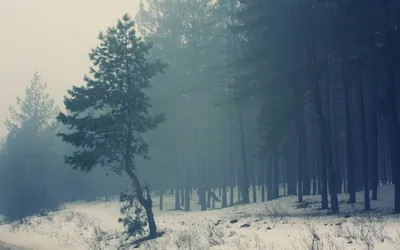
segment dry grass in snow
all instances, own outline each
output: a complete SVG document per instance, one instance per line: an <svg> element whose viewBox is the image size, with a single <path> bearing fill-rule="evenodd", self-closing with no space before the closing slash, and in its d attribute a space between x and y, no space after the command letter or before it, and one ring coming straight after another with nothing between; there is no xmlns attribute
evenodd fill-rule
<svg viewBox="0 0 400 250"><path fill-rule="evenodd" d="M346 204L347 196L341 195L341 214L327 216L325 210L319 210L319 197L309 196L305 197L305 202L301 204L296 203L296 197L285 197L274 201L244 205L237 205L230 208L201 212L198 205L194 203L197 199L193 197L192 212L176 211L158 211L155 203L155 212L158 229L165 232L163 236L157 239L127 246L121 235L123 228L117 221L121 204L117 202L80 203L68 204L65 210L53 213L45 217L32 217L23 225L0 225L0 242L5 242L10 245L20 246L26 249L54 250L73 249L92 250L115 249L123 249L160 250L180 249L189 250L235 250L302 249L306 250L369 249L400 249L400 217L387 213L393 206L392 198L393 187L388 185L380 188L380 201L372 201L372 207L376 210L366 213L362 211L362 199L352 205ZM172 208L174 203L173 197L164 197L165 208Z"/></svg>

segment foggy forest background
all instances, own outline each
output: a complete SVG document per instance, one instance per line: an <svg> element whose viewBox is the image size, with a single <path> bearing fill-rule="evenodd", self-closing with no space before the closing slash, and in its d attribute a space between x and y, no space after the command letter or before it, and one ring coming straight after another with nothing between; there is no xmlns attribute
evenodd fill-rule
<svg viewBox="0 0 400 250"><path fill-rule="evenodd" d="M283 195L297 195L300 202L306 195L321 195L321 207L335 213L339 211L338 193L349 193L349 203L356 203L356 192L364 190L364 204L366 211L371 209L370 200L379 200L377 186L400 181L400 124L399 120L400 2L393 0L336 0L287 0L283 1L219 0L215 1L179 0L147 0L135 18L137 30L146 42L154 43L148 59L162 58L168 65L164 73L153 78L150 89L146 90L152 105L152 111L165 113L166 120L155 130L145 134L151 159L137 159L137 173L141 182L148 185L154 199L166 195L175 195L175 207L163 208L191 210L190 199L197 198L202 210L231 206L238 203L258 202L256 193L261 193L261 201L276 199ZM72 148L55 135L66 128L56 121L56 116L63 107L58 108L46 91L45 76L41 79L40 72L34 74L25 94L10 110L10 117L6 122L8 134L2 142L0 157L0 212L9 220L18 220L34 214L45 214L67 202L82 200L110 199L133 188L125 173L120 176L105 168L96 168L87 173L74 170L64 162L64 155L72 152ZM400 213L400 184L395 185L394 212ZM234 195L235 187L241 191Z"/></svg>

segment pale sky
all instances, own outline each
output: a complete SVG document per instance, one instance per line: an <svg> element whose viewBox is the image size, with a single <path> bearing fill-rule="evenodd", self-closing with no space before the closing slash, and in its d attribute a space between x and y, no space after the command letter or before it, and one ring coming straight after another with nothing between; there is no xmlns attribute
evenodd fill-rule
<svg viewBox="0 0 400 250"><path fill-rule="evenodd" d="M81 85L83 77L88 71L90 65L88 57L89 51L98 44L97 37L100 31L104 31L108 27L114 25L123 14L128 12L133 18L139 6L139 0L0 0L0 138L6 134L4 121L9 115L8 107L16 104L16 96L23 97L25 87L28 85L33 74L37 70L48 85L48 91L61 107L63 97L68 89L73 85Z"/></svg>

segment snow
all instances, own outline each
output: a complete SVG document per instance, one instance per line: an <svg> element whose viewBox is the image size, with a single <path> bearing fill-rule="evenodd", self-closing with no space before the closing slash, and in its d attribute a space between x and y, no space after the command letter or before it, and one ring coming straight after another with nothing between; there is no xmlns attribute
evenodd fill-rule
<svg viewBox="0 0 400 250"><path fill-rule="evenodd" d="M154 207L158 230L165 232L160 238L135 245L138 249L147 250L187 249L200 250L211 249L215 250L280 249L400 249L400 218L396 215L389 214L393 207L393 185L380 186L378 196L380 200L371 202L373 212L363 212L362 193L357 194L358 199L356 204L351 205L344 203L349 197L345 194L339 196L341 213L337 215L327 215L325 210L318 210L320 196L304 196L305 203L299 208L295 197L284 197L274 201L254 203L247 205L237 205L229 208L210 210L201 212L197 202L197 196L193 196L191 207L194 211L189 212L168 210L174 207L174 196L164 196L164 205L165 211L159 211L156 196ZM123 241L121 234L123 230L122 225L118 223L120 203L116 201L87 203L81 202L67 204L64 210L56 212L44 217L32 217L24 225L0 225L0 250L5 243L27 249L54 250L75 249L79 250L96 249L116 249ZM232 220L238 220L235 224Z"/></svg>

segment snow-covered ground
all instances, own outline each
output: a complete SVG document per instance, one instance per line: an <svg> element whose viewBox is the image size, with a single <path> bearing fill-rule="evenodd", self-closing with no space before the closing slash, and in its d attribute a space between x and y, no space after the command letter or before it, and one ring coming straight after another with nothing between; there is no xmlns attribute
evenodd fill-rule
<svg viewBox="0 0 400 250"><path fill-rule="evenodd" d="M332 216L326 215L326 211L318 210L320 197L308 196L304 197L306 202L300 205L296 203L296 197L286 197L270 202L236 206L224 209L219 209L201 212L194 196L192 200L192 212L173 211L174 197L164 197L164 211L159 211L156 196L154 206L156 219L159 230L165 232L163 236L155 240L145 242L132 246L144 250L158 250L179 249L192 250L219 249L223 250L274 249L336 249L400 249L400 217L388 214L393 207L393 188L390 184L379 188L379 201L372 201L373 211L366 213L362 211L362 195L358 194L358 203L353 205L346 205L347 195L341 195L341 214ZM27 224L22 226L4 225L0 226L0 250L2 242L27 249L52 250L74 249L78 250L97 249L115 249L121 244L122 238L120 233L124 229L118 222L120 203L116 201L109 202L85 203L68 204L64 210L52 214L46 217L32 217Z"/></svg>

